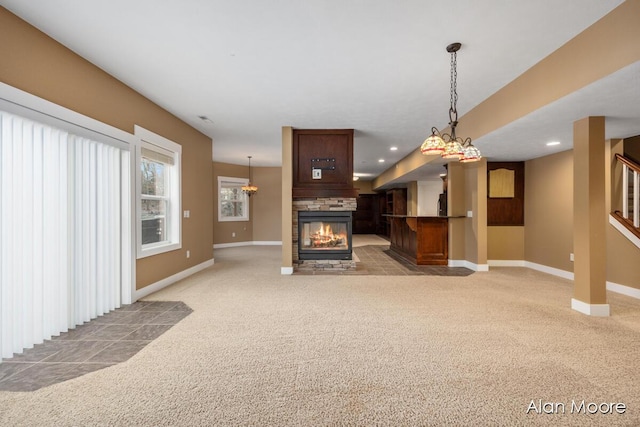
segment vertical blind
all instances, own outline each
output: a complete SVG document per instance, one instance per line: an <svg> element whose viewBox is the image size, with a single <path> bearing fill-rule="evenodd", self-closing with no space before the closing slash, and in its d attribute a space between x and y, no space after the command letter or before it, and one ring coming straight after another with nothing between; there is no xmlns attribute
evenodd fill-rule
<svg viewBox="0 0 640 427"><path fill-rule="evenodd" d="M0 230L2 237L0 245L0 348L2 357L7 358L120 306L124 294L131 286L130 151L0 111Z"/></svg>

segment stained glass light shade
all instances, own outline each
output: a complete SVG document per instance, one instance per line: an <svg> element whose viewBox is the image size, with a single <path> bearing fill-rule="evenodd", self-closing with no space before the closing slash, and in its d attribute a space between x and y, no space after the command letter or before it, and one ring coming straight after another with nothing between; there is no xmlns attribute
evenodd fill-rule
<svg viewBox="0 0 640 427"><path fill-rule="evenodd" d="M459 160L462 163L469 163L478 161L482 158L480 151L474 146L470 143L468 145L464 147L464 153L463 157Z"/></svg>
<svg viewBox="0 0 640 427"><path fill-rule="evenodd" d="M446 144L445 151L441 154L442 158L449 159L459 159L463 157L464 153L462 146L457 140L452 140Z"/></svg>
<svg viewBox="0 0 640 427"><path fill-rule="evenodd" d="M438 135L434 132L431 133L433 134L425 140L421 146L421 153L424 155L438 154L442 154L445 150L446 145L443 139Z"/></svg>

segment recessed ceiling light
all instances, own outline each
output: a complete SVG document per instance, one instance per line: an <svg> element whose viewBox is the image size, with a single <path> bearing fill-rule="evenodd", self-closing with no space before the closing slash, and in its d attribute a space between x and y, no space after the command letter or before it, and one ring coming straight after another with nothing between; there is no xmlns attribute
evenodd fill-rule
<svg viewBox="0 0 640 427"><path fill-rule="evenodd" d="M390 151L397 151L398 149L399 148L395 146L391 146L393 147L390 147Z"/></svg>
<svg viewBox="0 0 640 427"><path fill-rule="evenodd" d="M553 142L549 142L545 145L549 146L553 146L560 145L560 142L558 141L551 141Z"/></svg>
<svg viewBox="0 0 640 427"><path fill-rule="evenodd" d="M359 179L359 177L357 176L353 176L353 181L358 181Z"/></svg>
<svg viewBox="0 0 640 427"><path fill-rule="evenodd" d="M385 159L379 159L378 162L380 163L384 163L385 161Z"/></svg>

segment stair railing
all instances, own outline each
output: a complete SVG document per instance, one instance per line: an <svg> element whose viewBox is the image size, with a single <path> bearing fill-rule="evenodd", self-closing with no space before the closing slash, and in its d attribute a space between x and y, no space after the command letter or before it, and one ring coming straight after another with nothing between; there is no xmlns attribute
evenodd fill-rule
<svg viewBox="0 0 640 427"><path fill-rule="evenodd" d="M617 153L616 158L622 165L623 170L622 183L622 210L620 214L624 219L633 224L633 227L637 229L640 228L640 166L631 160Z"/></svg>

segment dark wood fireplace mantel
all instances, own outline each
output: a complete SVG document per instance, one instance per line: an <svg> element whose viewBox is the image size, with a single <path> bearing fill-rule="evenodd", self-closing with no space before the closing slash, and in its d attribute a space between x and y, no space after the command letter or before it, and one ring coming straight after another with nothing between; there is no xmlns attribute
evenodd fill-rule
<svg viewBox="0 0 640 427"><path fill-rule="evenodd" d="M339 129L335 130L323 129L293 129L293 188L292 194L293 198L325 197L357 197L357 190L353 186L353 129Z"/></svg>

